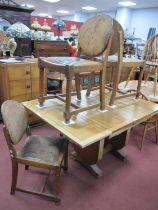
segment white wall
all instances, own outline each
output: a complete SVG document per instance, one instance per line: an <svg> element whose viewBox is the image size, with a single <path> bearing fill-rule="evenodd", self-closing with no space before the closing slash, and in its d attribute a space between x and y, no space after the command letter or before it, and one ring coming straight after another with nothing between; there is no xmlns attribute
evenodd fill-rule
<svg viewBox="0 0 158 210"><path fill-rule="evenodd" d="M131 22L132 17L133 9L122 7L121 7L117 9L116 15L116 19L122 26L125 31L127 29L130 30Z"/></svg>
<svg viewBox="0 0 158 210"><path fill-rule="evenodd" d="M139 38L143 38L146 39L148 34L149 28L152 27L156 27L156 33L158 33L158 7L156 8L141 9L133 10L131 21L131 24L130 29L132 33L133 29L134 27L135 29L135 37Z"/></svg>

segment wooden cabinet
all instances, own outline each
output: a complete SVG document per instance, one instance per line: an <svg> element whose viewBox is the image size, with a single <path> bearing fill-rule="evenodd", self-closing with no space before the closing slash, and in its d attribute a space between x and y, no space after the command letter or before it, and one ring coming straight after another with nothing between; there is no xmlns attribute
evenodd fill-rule
<svg viewBox="0 0 158 210"><path fill-rule="evenodd" d="M48 41L36 40L38 41L34 41L34 53L35 57L42 57L59 56L70 56L70 52L69 50L67 41Z"/></svg>
<svg viewBox="0 0 158 210"><path fill-rule="evenodd" d="M5 63L0 63L0 104L2 104L5 100L12 99L21 102L29 100L36 99L39 95L39 71L38 66L36 58L35 60L23 62ZM29 114L30 120L31 123L36 122L37 118L31 114ZM46 82L45 80L44 91L46 91Z"/></svg>

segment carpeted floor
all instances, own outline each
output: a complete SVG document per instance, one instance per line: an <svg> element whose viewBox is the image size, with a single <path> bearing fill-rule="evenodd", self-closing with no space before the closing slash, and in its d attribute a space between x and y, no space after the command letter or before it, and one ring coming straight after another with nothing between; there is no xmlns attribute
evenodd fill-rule
<svg viewBox="0 0 158 210"><path fill-rule="evenodd" d="M62 173L62 181L61 204L57 206L53 202L43 198L19 192L16 192L15 196L10 195L11 171L11 164L7 146L2 131L2 124L0 124L0 210L69 210L157 210L158 208L158 145L154 144L155 138L154 132L148 133L142 152L138 151L137 140L141 139L143 126L137 126L132 131L128 145L122 150L128 155L126 161L122 162L109 154L105 155L101 162L98 163L104 173L102 177L98 179L94 178L89 172L76 162L69 158L69 170L67 174ZM26 186L35 189L39 189L42 182L43 178L37 169L30 168L30 171L25 171L24 167L20 167L20 171L18 179L18 185ZM33 133L50 135L57 134L57 132L48 126L41 126L32 129ZM48 182L50 188L52 183L53 177Z"/></svg>

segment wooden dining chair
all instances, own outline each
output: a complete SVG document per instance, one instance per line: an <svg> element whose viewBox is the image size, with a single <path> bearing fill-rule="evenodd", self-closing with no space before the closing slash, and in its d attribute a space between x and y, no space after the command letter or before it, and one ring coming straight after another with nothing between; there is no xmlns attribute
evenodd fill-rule
<svg viewBox="0 0 158 210"><path fill-rule="evenodd" d="M144 59L146 63L146 67L144 71L144 80L145 80L144 84L146 84L150 77L154 79L154 86L153 93L153 97L156 97L156 91L158 75L158 34L155 34L157 35L153 35L149 40L148 39L145 45L142 57L143 61ZM137 68L133 68L131 71L125 84L125 88L126 88L134 72L138 70Z"/></svg>
<svg viewBox="0 0 158 210"><path fill-rule="evenodd" d="M80 112L88 110L100 106L100 110L105 110L105 74L108 56L110 48L112 42L113 32L113 22L111 16L97 16L90 19L83 24L80 29L78 39L78 57L57 57L39 58L38 63L40 71L40 87L39 104L40 108L42 108L46 99L55 98L60 100L65 103L65 109L64 113L65 123L69 124L72 115L76 115ZM74 78L77 78L78 75L87 72L99 72L100 76L100 100L97 104L87 105L85 107L81 107L78 103L72 103L71 98L72 95L76 94L76 93L72 93L72 82ZM66 94L64 94L53 96L46 96L43 92L43 88L44 72L47 68L53 71L57 71L60 73L65 74L66 80ZM93 58L99 55L102 55L104 59L101 61L94 61ZM78 91L80 87L76 80L77 93L77 98L80 99L80 91ZM81 56L82 53L92 59L82 59Z"/></svg>
<svg viewBox="0 0 158 210"><path fill-rule="evenodd" d="M158 79L158 34L154 35L147 41L147 42L145 46L143 55L143 59L146 60L146 64L147 68L146 74L145 83L149 80L150 77L153 77L154 81L154 84L153 97L156 97L157 80ZM156 63L157 65L155 65Z"/></svg>
<svg viewBox="0 0 158 210"><path fill-rule="evenodd" d="M67 171L68 155L68 140L64 137L55 137L45 136L31 135L30 129L28 124L28 120L27 113L23 105L18 102L11 100L7 100L2 104L1 109L2 116L4 125L3 129L5 137L8 147L12 164L12 175L11 194L15 194L15 191L19 191L47 197L55 201L56 202L60 201L59 195L60 189L60 172L62 167ZM46 185L46 181L40 191L41 192L32 191L17 187L18 167L19 164L23 164L27 167L31 166L43 169L46 169L50 171L54 171L55 183L54 190L54 194L48 193L43 193ZM22 139L26 132L27 137L22 147L19 151L16 151L16 146Z"/></svg>
<svg viewBox="0 0 158 210"><path fill-rule="evenodd" d="M145 135L146 137L147 132L153 129L155 130L156 142L157 145L158 143L158 115L155 115L153 116L149 119L141 124L145 125L144 126L143 134L142 138L140 142L139 148L141 151L145 140Z"/></svg>
<svg viewBox="0 0 158 210"><path fill-rule="evenodd" d="M123 40L124 34L123 36L123 31L122 27L117 20L114 19L112 20L113 24L113 35L111 44L108 56L111 55L117 54L118 56L118 67L117 71L112 68L111 78L115 81L110 81L110 84L104 86L104 88L106 88L110 90L112 89L112 102L110 103L113 103L115 95L116 95L117 87L121 72L121 64L121 59L123 52L122 45L123 47ZM81 95L80 91L81 83L81 78L82 80L85 76L88 80L88 84L87 88L86 97L89 97L92 90L95 90L99 88L99 86L97 87L94 86L94 79L97 75L98 77L100 76L99 72L95 71L96 72L84 72L75 75L76 86L77 94L78 99L81 100ZM104 55L102 56L97 56L93 59L102 62L104 59ZM104 69L105 72L104 76L107 77L107 69ZM81 52L79 51L77 56L80 56ZM112 85L114 88L113 90L111 87ZM92 59L90 56L89 59ZM83 56L86 57L86 55Z"/></svg>

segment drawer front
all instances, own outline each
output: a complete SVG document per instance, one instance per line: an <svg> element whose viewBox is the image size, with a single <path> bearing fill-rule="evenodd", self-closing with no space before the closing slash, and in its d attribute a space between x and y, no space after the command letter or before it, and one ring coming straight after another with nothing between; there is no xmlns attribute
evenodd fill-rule
<svg viewBox="0 0 158 210"><path fill-rule="evenodd" d="M30 79L31 69L29 64L24 64L24 63L22 64L11 64L6 67L8 67L7 69L8 77L8 81L20 80L25 79Z"/></svg>
<svg viewBox="0 0 158 210"><path fill-rule="evenodd" d="M23 79L15 81L10 81L8 85L9 85L9 93L10 97L11 97L22 95L26 95L24 94L30 95L31 98L31 80L21 80ZM26 98L25 100L27 100Z"/></svg>

